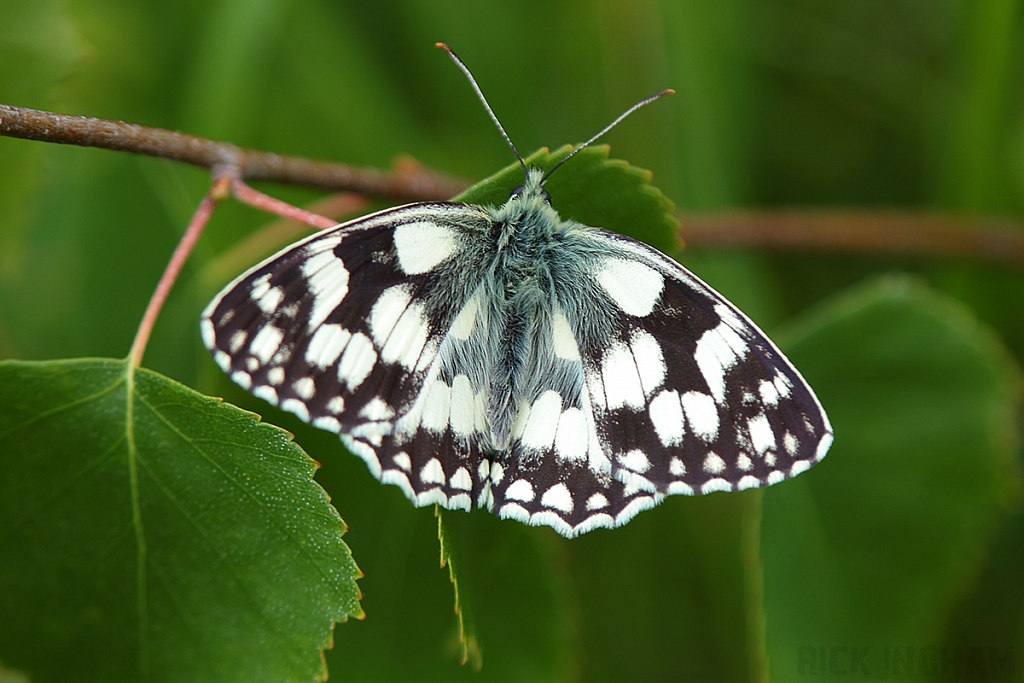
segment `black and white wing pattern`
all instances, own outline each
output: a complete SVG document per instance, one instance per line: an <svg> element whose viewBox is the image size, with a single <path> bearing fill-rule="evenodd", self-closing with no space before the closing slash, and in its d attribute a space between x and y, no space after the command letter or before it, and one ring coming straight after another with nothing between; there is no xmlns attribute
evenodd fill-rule
<svg viewBox="0 0 1024 683"><path fill-rule="evenodd" d="M316 426L339 434L348 448L365 461L373 475L384 482L399 485L415 504L470 508L470 500L481 492L480 440L467 438L483 425L479 396L467 391L460 381L442 397L436 390L440 371L451 365L452 343L444 340L458 334L459 297L468 274L480 271L480 263L463 243L476 244L490 235L490 219L483 208L463 204L430 202L386 210L315 235L280 252L237 278L205 309L201 324L202 336L218 365L241 387ZM450 418L449 403L459 410Z"/></svg>
<svg viewBox="0 0 1024 683"><path fill-rule="evenodd" d="M384 211L314 236L287 249L237 278L205 311L200 330L217 363L238 385L316 426L335 432L380 481L399 486L414 504L469 510L475 505L529 524L548 525L569 538L598 527L617 527L670 494L700 494L767 486L802 472L824 456L832 439L831 425L811 390L780 351L735 307L671 259L631 239L559 219L541 192L542 177L531 170L526 191L498 209L452 203L416 204Z"/></svg>
<svg viewBox="0 0 1024 683"><path fill-rule="evenodd" d="M500 516L553 527L569 538L598 527L618 527L671 494L693 495L768 486L803 472L824 457L832 441L832 428L816 397L794 367L748 317L682 266L650 247L603 230L578 226L568 230L576 239L575 251L589 255L581 260L584 278L577 272L563 274L566 295L559 297L547 343L561 368L546 374L528 393L534 400L520 409L510 453L492 472L492 506Z"/></svg>

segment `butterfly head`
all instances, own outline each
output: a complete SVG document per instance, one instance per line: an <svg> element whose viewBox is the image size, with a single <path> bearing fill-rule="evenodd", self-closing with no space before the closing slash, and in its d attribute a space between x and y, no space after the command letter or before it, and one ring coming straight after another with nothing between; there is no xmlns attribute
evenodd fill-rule
<svg viewBox="0 0 1024 683"><path fill-rule="evenodd" d="M548 205L551 205L551 198L548 192L544 188L544 183L546 179L543 170L531 167L526 170L525 178L523 184L516 187L510 194L509 201L530 201L538 198Z"/></svg>

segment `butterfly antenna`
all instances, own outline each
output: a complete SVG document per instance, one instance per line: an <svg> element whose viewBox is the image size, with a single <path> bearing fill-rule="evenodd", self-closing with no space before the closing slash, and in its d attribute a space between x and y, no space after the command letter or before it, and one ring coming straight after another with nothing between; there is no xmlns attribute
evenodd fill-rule
<svg viewBox="0 0 1024 683"><path fill-rule="evenodd" d="M576 147L565 157L562 159L545 174L541 181L542 185L555 170L582 150L600 138L624 119L635 111L666 95L676 93L671 89L666 89L651 96L637 103L628 109L602 130L587 141Z"/></svg>
<svg viewBox="0 0 1024 683"><path fill-rule="evenodd" d="M449 46L440 42L435 47L445 50L455 63L465 74L490 117L513 152L522 167L525 177L527 170L526 165L523 159L520 155L498 119L494 113L469 69Z"/></svg>

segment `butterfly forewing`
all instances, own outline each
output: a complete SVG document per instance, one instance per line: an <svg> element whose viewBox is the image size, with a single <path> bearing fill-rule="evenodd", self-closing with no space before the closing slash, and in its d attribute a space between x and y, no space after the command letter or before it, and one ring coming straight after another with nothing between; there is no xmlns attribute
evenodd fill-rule
<svg viewBox="0 0 1024 683"><path fill-rule="evenodd" d="M451 274L456 253L461 265L476 252L463 244L481 240L489 227L483 210L462 204L437 203L408 206L382 212L314 236L287 249L243 274L210 304L203 316L202 333L218 364L238 385L319 427L341 433L351 449L363 458L378 477L385 469L375 451L393 434L396 421L414 409L435 364L442 342L460 308L459 276ZM422 451L457 451L461 446L424 434L409 457Z"/></svg>

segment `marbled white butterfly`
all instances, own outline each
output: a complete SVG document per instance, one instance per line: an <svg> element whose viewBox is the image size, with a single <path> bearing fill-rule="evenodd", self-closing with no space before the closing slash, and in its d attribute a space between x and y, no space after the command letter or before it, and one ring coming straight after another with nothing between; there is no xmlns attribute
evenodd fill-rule
<svg viewBox="0 0 1024 683"><path fill-rule="evenodd" d="M669 257L632 239L558 217L543 186L547 176L523 163L466 67L449 49L523 166L526 182L499 208L444 202L417 203L381 211L301 240L240 276L209 304L202 318L202 336L218 364L239 386L316 426L335 432L381 482L398 485L414 504L468 510L474 505L529 524L548 525L569 538L599 527L617 527L670 494L700 494L770 485L804 471L824 456L832 440L831 425L809 386L773 343L729 302Z"/></svg>

